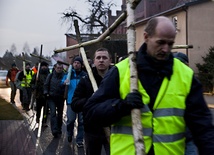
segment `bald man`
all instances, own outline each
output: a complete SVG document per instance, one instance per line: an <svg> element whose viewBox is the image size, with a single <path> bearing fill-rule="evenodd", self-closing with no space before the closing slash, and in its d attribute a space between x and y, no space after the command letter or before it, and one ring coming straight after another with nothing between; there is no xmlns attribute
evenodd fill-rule
<svg viewBox="0 0 214 155"><path fill-rule="evenodd" d="M111 125L110 149L111 155L135 155L135 149L132 129L131 114L131 110L136 108L141 110L141 121L143 125L143 135L145 146L145 151L147 155L183 155L185 152L185 138L186 126L191 130L195 142L199 150L199 154L211 155L214 151L214 128L212 124L212 116L203 98L202 87L198 80L194 77L194 73L190 68L174 57L171 52L176 36L176 30L174 25L170 19L163 16L159 16L149 20L145 28L144 35L144 42L137 53L137 57L136 61L138 74L138 90L130 93L130 77L129 58L125 59L117 64L110 70L104 78L99 88L89 100L84 107L85 118L85 123L95 123L101 126L106 126Z"/></svg>

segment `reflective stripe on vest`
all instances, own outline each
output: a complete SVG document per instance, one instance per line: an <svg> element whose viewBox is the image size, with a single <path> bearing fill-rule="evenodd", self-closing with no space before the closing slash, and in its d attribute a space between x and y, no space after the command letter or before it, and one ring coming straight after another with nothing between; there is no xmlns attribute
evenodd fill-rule
<svg viewBox="0 0 214 155"><path fill-rule="evenodd" d="M185 133L181 133L170 135L160 135L154 134L153 137L152 135L152 128L143 128L143 134L144 136L152 136L152 137L153 138L152 141L155 142L172 142L182 139ZM133 135L132 128L133 127L123 126L113 126L111 129L111 133L118 134L126 134Z"/></svg>
<svg viewBox="0 0 214 155"><path fill-rule="evenodd" d="M149 101L150 103L150 98L138 79L138 90L142 96L142 100L145 106L141 111L141 121L143 125L143 135L145 146L146 152L147 154L153 144L155 154L162 154L166 155L177 154L184 154L185 143L185 139L184 135L185 131L185 122L183 117L186 106L185 103L186 98L190 90L193 75L193 71L187 66L178 60L174 58L173 70L173 74L170 78L170 82L166 77L163 81L153 107L153 114L148 107ZM125 154L133 155L135 154L134 141L132 134L131 123L131 116L124 116L120 121L116 123L112 126L111 141L110 143L111 147L111 155L127 155ZM119 74L120 80L120 95L123 100L126 96L130 91L130 76L129 61L130 60L126 59L115 65L118 67Z"/></svg>

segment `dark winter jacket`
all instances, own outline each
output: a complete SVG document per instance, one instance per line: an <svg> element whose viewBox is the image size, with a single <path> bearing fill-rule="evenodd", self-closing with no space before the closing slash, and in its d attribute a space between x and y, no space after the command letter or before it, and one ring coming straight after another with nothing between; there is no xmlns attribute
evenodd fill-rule
<svg viewBox="0 0 214 155"><path fill-rule="evenodd" d="M49 73L50 73L49 70L49 69L44 70L40 69L39 73L38 80L36 80L37 74L34 74L34 75L31 82L31 86L34 91L35 89L35 94L36 98L43 98L45 97L43 93L44 91L44 84L46 80Z"/></svg>
<svg viewBox="0 0 214 155"><path fill-rule="evenodd" d="M120 99L119 88L119 78L118 69L114 66L107 74L103 80L99 88L95 93L88 101L84 107L83 112L85 116L85 123L92 123L99 124L105 126L112 124L116 122L126 114L116 105L118 105L124 102L124 100ZM192 82L191 89L186 100L186 108L184 118L186 122L187 126L191 131L193 135L194 140L199 150L200 154L209 155L213 154L214 150L214 128L212 124L212 116L205 102L202 91L202 87L199 81L193 76ZM142 85L150 97L150 101L149 106L151 111L161 84L164 77L167 77L170 81L170 78L173 72L172 68L173 64L173 57L171 54L168 60L161 63L154 62L155 60L148 56L146 52L146 44L143 44L140 49L137 56L137 65L138 77Z"/></svg>
<svg viewBox="0 0 214 155"><path fill-rule="evenodd" d="M56 73L56 71L53 71L55 72L49 74L44 84L44 92L43 92L46 96L47 94L52 98L62 98L63 100L64 94L65 86L62 81L62 79L65 73L64 72L60 73Z"/></svg>
<svg viewBox="0 0 214 155"><path fill-rule="evenodd" d="M86 103L89 97L90 98L94 92L91 82L88 75L87 75L83 77L82 77L75 90L72 100L71 106L73 111L77 112L81 112L83 111L83 107ZM90 133L94 133L98 135L102 135L104 136L103 128L101 127L95 126L97 125L84 124L84 129L85 131ZM92 70L96 83L97 81L97 83L98 88L103 78L98 74L96 68L92 68ZM84 116L83 117L84 119Z"/></svg>
<svg viewBox="0 0 214 155"><path fill-rule="evenodd" d="M78 112L82 112L84 104L87 102L88 98L90 98L94 92L91 82L88 75L86 75L82 77L77 86L74 93L72 100L72 102L71 106L73 111ZM98 88L100 84L102 79L103 79L97 72L96 68L92 68L94 69L92 70L96 83L97 81L97 83Z"/></svg>

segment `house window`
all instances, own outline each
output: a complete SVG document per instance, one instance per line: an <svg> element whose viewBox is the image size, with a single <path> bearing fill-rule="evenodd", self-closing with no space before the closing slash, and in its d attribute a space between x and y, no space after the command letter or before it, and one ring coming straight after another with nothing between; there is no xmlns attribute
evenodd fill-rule
<svg viewBox="0 0 214 155"><path fill-rule="evenodd" d="M174 16L172 19L172 21L176 29L177 31L178 29L178 24L177 26L178 21L177 16Z"/></svg>

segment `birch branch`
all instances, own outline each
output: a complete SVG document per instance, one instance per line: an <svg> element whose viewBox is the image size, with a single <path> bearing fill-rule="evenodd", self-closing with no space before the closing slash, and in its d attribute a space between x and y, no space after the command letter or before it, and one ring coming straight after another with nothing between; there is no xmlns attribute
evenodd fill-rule
<svg viewBox="0 0 214 155"><path fill-rule="evenodd" d="M137 81L138 81L136 61L135 46L136 36L135 38L134 14L134 10L139 2L141 1L139 0L127 0L127 15L128 13L127 22L127 36L128 52L129 56L130 72L130 91L133 92L137 90L138 90L138 85ZM134 139L135 145L135 149L136 155L143 155L145 154L145 150L143 136L143 128L141 122L141 113L140 109L134 109L131 111L132 123L132 128Z"/></svg>
<svg viewBox="0 0 214 155"><path fill-rule="evenodd" d="M175 45L171 48L174 49L184 49L193 48L193 45Z"/></svg>
<svg viewBox="0 0 214 155"><path fill-rule="evenodd" d="M89 76L89 78L90 80L94 91L96 91L98 88L96 81L94 77L90 66L89 65L86 54L84 48L85 47L80 47L80 53L82 57L84 65L86 68L87 72ZM81 39L79 29L78 22L76 19L74 22L75 30L77 37L78 42L81 44Z"/></svg>
<svg viewBox="0 0 214 155"><path fill-rule="evenodd" d="M57 63L63 64L64 65L69 66L70 64L63 61L57 60Z"/></svg>
<svg viewBox="0 0 214 155"><path fill-rule="evenodd" d="M89 76L89 78L91 82L94 92L98 89L98 87L92 71L87 59L85 51L83 47L80 47L80 53L83 59L83 62L86 68L87 72ZM78 25L78 21L76 20L75 19L74 24L76 33L78 41L81 42L80 34ZM110 143L109 139L110 135L110 128L106 127L103 128L104 131L108 142Z"/></svg>
<svg viewBox="0 0 214 155"><path fill-rule="evenodd" d="M124 11L115 21L103 34L96 39L86 42L81 43L74 45L70 46L60 49L53 51L56 53L60 53L65 51L72 50L78 48L83 47L94 44L98 42L100 42L104 40L104 39L108 39L111 38L107 36L110 35L122 22L126 19L127 15L126 11L125 13Z"/></svg>
<svg viewBox="0 0 214 155"><path fill-rule="evenodd" d="M39 124L39 126L37 135L38 139L41 135L41 131L43 118L44 108L44 106L42 106L40 117Z"/></svg>
<svg viewBox="0 0 214 155"><path fill-rule="evenodd" d="M50 60L43 57L41 57L37 55L31 53L29 54L33 57L39 58L48 62L52 62Z"/></svg>

